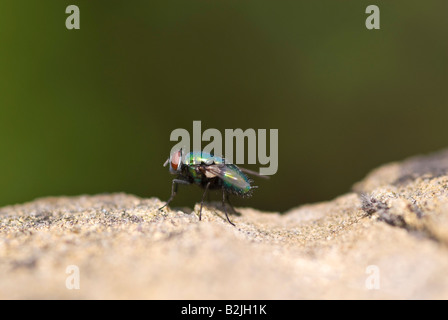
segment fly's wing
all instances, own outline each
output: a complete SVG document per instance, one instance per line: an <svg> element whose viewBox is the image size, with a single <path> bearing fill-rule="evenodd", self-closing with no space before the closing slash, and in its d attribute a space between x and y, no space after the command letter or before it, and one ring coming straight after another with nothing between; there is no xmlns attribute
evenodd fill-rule
<svg viewBox="0 0 448 320"><path fill-rule="evenodd" d="M227 183L237 187L241 189L247 189L251 187L249 182L241 172L236 168L232 166L223 164L215 164L209 165L204 167L205 171L205 175L209 178L215 177L216 176L220 178Z"/></svg>
<svg viewBox="0 0 448 320"><path fill-rule="evenodd" d="M245 173L256 176L261 178L268 179L271 177L263 175L262 175L257 172L244 168L239 167L240 170Z"/></svg>

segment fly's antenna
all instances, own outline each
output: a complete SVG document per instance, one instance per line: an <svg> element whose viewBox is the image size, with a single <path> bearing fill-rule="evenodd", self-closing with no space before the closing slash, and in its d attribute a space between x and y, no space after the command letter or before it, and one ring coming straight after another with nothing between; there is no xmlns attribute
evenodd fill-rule
<svg viewBox="0 0 448 320"><path fill-rule="evenodd" d="M168 158L163 165L165 168L168 164L170 159Z"/></svg>

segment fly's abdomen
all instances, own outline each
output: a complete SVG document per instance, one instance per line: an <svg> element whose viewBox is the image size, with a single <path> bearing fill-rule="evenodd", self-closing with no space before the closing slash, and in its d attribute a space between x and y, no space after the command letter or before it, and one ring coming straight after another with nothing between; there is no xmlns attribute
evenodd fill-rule
<svg viewBox="0 0 448 320"><path fill-rule="evenodd" d="M250 195L253 188L251 185L251 180L242 172L239 169L236 165L230 164L226 165L226 169L222 178L223 182L223 186L228 190L241 196L245 196Z"/></svg>

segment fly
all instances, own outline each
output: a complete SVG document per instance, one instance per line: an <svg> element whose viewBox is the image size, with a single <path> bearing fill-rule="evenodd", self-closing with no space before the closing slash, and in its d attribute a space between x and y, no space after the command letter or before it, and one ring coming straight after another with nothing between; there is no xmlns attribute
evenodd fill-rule
<svg viewBox="0 0 448 320"><path fill-rule="evenodd" d="M252 185L252 180L247 177L245 173L254 175L265 178L268 178L250 170L239 167L233 164L227 163L224 158L214 156L208 153L200 152L191 152L185 155L185 163L183 162L182 149L173 152L164 164L164 166L169 165L169 172L178 176L172 180L172 190L171 195L166 204L158 209L160 210L169 205L176 195L179 184L189 185L194 184L198 185L205 190L202 197L199 215L199 220L201 220L202 209L204 200L208 190L222 190L222 203L227 220L230 224L235 225L229 218L225 204L226 201L235 213L235 211L229 200L229 195L231 194L242 197L249 197L257 186Z"/></svg>

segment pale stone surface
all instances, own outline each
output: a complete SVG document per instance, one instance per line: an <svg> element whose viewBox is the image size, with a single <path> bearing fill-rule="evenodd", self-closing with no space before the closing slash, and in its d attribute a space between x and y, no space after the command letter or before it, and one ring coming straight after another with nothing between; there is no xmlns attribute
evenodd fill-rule
<svg viewBox="0 0 448 320"><path fill-rule="evenodd" d="M448 151L424 157L418 157L384 166L374 171L354 187L355 191L327 202L301 206L283 214L259 212L248 208L237 208L241 216L230 216L236 227L227 223L219 205L204 207L202 222L192 210L157 210L163 203L158 198L144 199L124 194L45 198L21 205L0 208L0 298L50 298L75 299L79 298L218 299L407 299L448 298ZM67 266L78 266L80 273L80 289L66 289Z"/></svg>

